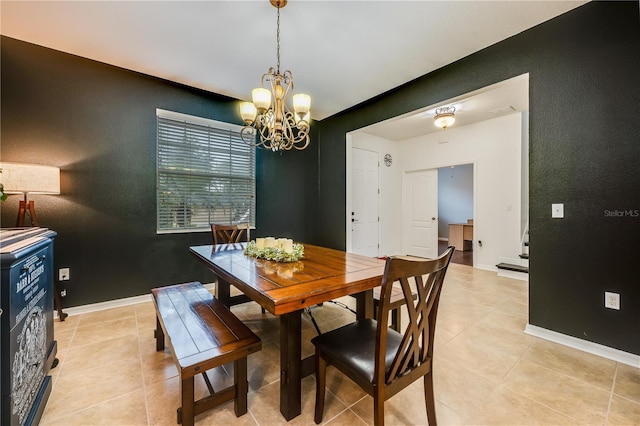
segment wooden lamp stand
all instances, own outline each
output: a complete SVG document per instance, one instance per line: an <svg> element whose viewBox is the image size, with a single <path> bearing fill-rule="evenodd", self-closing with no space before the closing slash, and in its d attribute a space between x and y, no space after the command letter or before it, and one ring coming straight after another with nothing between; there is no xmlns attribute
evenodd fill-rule
<svg viewBox="0 0 640 426"><path fill-rule="evenodd" d="M27 201L27 195L25 192L24 199L19 202L19 210L16 225L16 227L25 227L25 215L28 210L28 215L31 219L32 226L39 226L36 214L35 209L34 201Z"/></svg>

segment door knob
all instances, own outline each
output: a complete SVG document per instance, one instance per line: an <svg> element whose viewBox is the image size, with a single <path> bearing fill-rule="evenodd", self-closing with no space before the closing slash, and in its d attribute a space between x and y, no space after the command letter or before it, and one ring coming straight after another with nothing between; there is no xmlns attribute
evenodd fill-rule
<svg viewBox="0 0 640 426"><path fill-rule="evenodd" d="M436 220L436 217L432 217L432 220Z"/></svg>

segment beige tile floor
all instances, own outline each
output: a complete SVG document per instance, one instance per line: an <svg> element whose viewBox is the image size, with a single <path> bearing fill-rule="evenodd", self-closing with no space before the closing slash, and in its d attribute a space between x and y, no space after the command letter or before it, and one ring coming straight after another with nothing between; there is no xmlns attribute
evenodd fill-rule
<svg viewBox="0 0 640 426"><path fill-rule="evenodd" d="M451 264L445 283L437 326L434 372L437 417L440 424L465 425L499 424L508 425L546 424L611 425L640 425L640 370L523 334L527 319L527 284L463 265ZM175 425L179 395L178 378L168 350L156 353L153 332L155 322L153 305L147 303L69 317L63 322L55 322L55 337L58 341L60 365L52 371L54 386L41 425ZM234 417L232 401L195 418L198 425L274 425L286 423L279 412L278 319L268 314L262 315L258 305L252 303L232 308L263 340L263 350L249 357L249 413L239 418ZM326 424L351 426L373 424L372 400L347 379L330 369L324 419ZM427 424L422 383L418 381L386 402L386 425ZM350 312L331 303L313 309L321 330L329 330L354 319ZM289 423L295 425L313 425L315 387L314 376L303 380L302 414ZM303 352L308 355L313 349L308 341L316 333L306 316L303 321ZM226 386L231 382L224 368L211 374L215 386ZM206 389L200 378L197 393L203 396ZM344 303L352 303L351 298L343 298Z"/></svg>

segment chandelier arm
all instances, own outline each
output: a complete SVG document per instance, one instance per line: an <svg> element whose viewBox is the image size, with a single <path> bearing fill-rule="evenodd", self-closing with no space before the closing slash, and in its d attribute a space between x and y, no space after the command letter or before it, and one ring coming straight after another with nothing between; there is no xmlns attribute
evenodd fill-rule
<svg viewBox="0 0 640 426"><path fill-rule="evenodd" d="M256 142L256 129L250 126L246 126L241 129L240 133L242 141L249 145L255 147L259 147L263 144L260 142Z"/></svg>
<svg viewBox="0 0 640 426"><path fill-rule="evenodd" d="M305 125L295 124L295 116L293 112L287 111L286 120L286 127L289 138L288 137L289 142L287 145L289 149L294 148L301 150L305 148L309 143L309 138L308 134L309 126ZM301 147L297 145L303 142L305 144Z"/></svg>
<svg viewBox="0 0 640 426"><path fill-rule="evenodd" d="M305 144L302 146L294 145L293 147L298 150L304 150L309 145L310 141L308 134L305 139Z"/></svg>
<svg viewBox="0 0 640 426"><path fill-rule="evenodd" d="M271 67L268 72L262 75L261 82L261 86L264 87L265 87L265 82L270 82L271 74Z"/></svg>
<svg viewBox="0 0 640 426"><path fill-rule="evenodd" d="M290 70L287 70L282 74L284 82L289 86L292 91L294 87L294 85L292 73Z"/></svg>
<svg viewBox="0 0 640 426"><path fill-rule="evenodd" d="M270 136L269 127L265 125L260 129L259 134L260 144L266 149L271 149L272 147L273 141L271 137Z"/></svg>

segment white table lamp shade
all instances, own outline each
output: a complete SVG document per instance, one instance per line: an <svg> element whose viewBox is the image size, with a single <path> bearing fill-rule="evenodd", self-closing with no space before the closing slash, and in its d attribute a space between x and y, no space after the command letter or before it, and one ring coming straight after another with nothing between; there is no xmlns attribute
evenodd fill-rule
<svg viewBox="0 0 640 426"><path fill-rule="evenodd" d="M5 193L14 194L18 193L41 194L60 194L60 170L58 167L19 163L12 163L2 162L0 166L1 171L0 176L0 183L3 184Z"/></svg>

